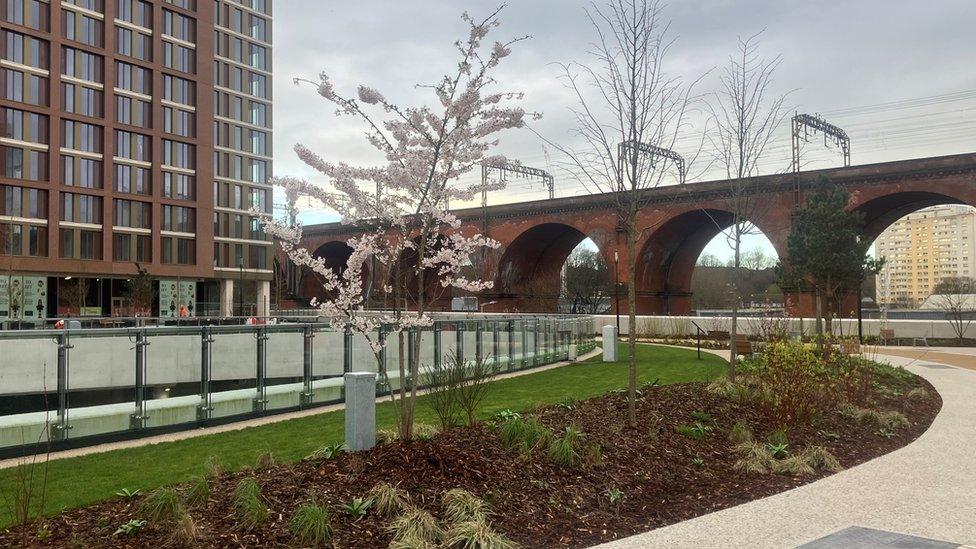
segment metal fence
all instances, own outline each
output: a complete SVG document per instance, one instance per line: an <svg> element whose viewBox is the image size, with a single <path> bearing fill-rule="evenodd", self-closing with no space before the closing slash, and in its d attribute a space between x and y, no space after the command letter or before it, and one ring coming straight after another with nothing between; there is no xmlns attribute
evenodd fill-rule
<svg viewBox="0 0 976 549"><path fill-rule="evenodd" d="M0 456L20 455L193 428L342 402L344 372L386 370L390 383L380 391L399 388L399 342L390 340L377 359L369 342L386 338L386 331L366 335L334 329L322 323L291 323L274 325L152 326L117 328L18 331L0 332ZM585 350L593 346L593 317L580 316L519 316L439 320L419 333L421 370L436 368L457 356L466 361L487 360L501 372L532 368L573 357L569 347ZM413 350L414 338L406 337L403 345L405 360Z"/></svg>

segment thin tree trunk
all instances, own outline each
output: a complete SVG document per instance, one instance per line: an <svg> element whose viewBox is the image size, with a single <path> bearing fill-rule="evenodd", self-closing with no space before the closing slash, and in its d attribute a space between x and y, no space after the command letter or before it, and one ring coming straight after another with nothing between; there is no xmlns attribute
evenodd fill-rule
<svg viewBox="0 0 976 549"><path fill-rule="evenodd" d="M740 299L739 290L739 279L741 275L740 263L741 261L740 251L741 247L741 235L737 226L733 228L734 233L734 252L732 286L732 314L730 336L730 348L729 377L730 381L735 381L735 374L737 358L736 345L737 333L737 325Z"/></svg>
<svg viewBox="0 0 976 549"><path fill-rule="evenodd" d="M631 426L636 426L637 421L636 410L637 369L636 360L636 250L636 238L633 224L627 232L628 274L628 372L629 376L628 383L628 421Z"/></svg>
<svg viewBox="0 0 976 549"><path fill-rule="evenodd" d="M822 294L819 286L817 286L815 292L815 305L816 327L818 351L822 354L823 352L823 328L822 319L823 321L822 312Z"/></svg>

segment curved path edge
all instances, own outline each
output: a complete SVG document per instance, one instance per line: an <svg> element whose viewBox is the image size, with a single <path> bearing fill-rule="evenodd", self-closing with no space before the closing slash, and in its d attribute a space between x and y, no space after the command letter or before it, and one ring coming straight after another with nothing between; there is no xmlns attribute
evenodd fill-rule
<svg viewBox="0 0 976 549"><path fill-rule="evenodd" d="M929 360L878 354L875 359L906 368L928 380L942 396L943 407L927 431L907 446L831 476L788 491L647 532L600 545L603 549L669 548L782 548L798 546L853 526L878 529L967 545L976 545L976 382L976 371L951 366L952 358L940 353L938 363Z"/></svg>

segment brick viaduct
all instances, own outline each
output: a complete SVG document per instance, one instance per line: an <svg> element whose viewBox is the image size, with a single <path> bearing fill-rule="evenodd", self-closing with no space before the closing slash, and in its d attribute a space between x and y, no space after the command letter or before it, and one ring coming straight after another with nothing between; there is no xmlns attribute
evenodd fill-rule
<svg viewBox="0 0 976 549"><path fill-rule="evenodd" d="M554 310L560 269L571 251L587 236L597 245L607 265L613 267L615 252L619 258L619 282L626 283L626 247L607 194L579 196L456 210L464 225L461 230L485 233L503 244L478 263L484 277L494 280L494 289L479 296L485 311L541 312ZM889 224L919 208L942 204L964 204L976 206L976 153L827 169L752 178L749 189L760 206L750 221L768 237L781 259L787 257L786 242L795 205L822 175L847 188L852 195L848 208L864 212L866 236L874 240ZM708 242L731 224L727 181L712 181L648 190L647 205L640 213L642 225L649 228L638 244L637 283L637 314L688 314L692 309L691 280L696 261ZM357 234L355 227L333 223L305 226L303 245L338 269L344 264L350 250L345 240ZM787 295L788 306L799 315L813 312L810 295ZM298 294L306 299L321 293L322 288L307 272L301 278Z"/></svg>

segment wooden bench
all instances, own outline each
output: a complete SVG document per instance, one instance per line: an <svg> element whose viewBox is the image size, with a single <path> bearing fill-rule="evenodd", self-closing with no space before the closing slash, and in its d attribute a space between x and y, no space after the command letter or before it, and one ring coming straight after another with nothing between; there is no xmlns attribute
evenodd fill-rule
<svg viewBox="0 0 976 549"><path fill-rule="evenodd" d="M892 329L881 329L879 333L879 342L882 344L887 344L894 341L895 337L895 331Z"/></svg>
<svg viewBox="0 0 976 549"><path fill-rule="evenodd" d="M737 336L734 342L734 346L729 346L734 348L734 351L737 356L751 356L754 352L753 343L744 336Z"/></svg>

